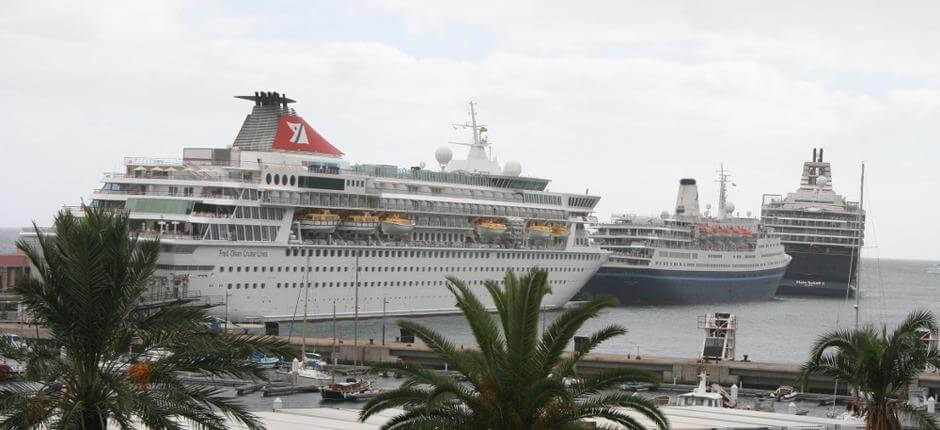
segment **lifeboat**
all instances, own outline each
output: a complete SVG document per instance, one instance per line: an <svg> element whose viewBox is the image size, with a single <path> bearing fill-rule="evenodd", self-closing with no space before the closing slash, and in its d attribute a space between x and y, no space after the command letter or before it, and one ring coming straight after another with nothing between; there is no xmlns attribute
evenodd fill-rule
<svg viewBox="0 0 940 430"><path fill-rule="evenodd" d="M370 232L374 231L378 228L381 221L379 217L368 213L361 213L348 215L343 218L338 227L339 230L354 232Z"/></svg>
<svg viewBox="0 0 940 430"><path fill-rule="evenodd" d="M407 234L414 230L415 226L415 221L409 218L396 214L386 216L382 219L380 224L382 233L392 235L402 235Z"/></svg>
<svg viewBox="0 0 940 430"><path fill-rule="evenodd" d="M324 209L322 212L318 213L310 212L300 215L298 220L301 230L306 231L320 233L333 233L340 221L340 217Z"/></svg>
<svg viewBox="0 0 940 430"><path fill-rule="evenodd" d="M551 227L553 237L565 238L568 237L569 233L568 227L558 224L556 224Z"/></svg>
<svg viewBox="0 0 940 430"><path fill-rule="evenodd" d="M528 235L531 239L540 240L547 239L552 236L552 228L546 225L530 224L527 228Z"/></svg>
<svg viewBox="0 0 940 430"><path fill-rule="evenodd" d="M506 225L495 220L485 219L476 223L475 230L481 240L492 240L498 238L504 234L507 229Z"/></svg>

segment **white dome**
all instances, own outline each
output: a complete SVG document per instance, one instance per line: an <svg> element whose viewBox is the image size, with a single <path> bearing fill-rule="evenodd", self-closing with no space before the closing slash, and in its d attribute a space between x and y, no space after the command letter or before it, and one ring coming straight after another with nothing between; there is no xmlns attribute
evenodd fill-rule
<svg viewBox="0 0 940 430"><path fill-rule="evenodd" d="M733 213L735 209L735 205L731 202L730 201L725 203L725 211L728 215L729 214Z"/></svg>
<svg viewBox="0 0 940 430"><path fill-rule="evenodd" d="M824 176L819 176L816 181L819 186L825 186L829 184L829 180L828 177Z"/></svg>
<svg viewBox="0 0 940 430"><path fill-rule="evenodd" d="M453 156L453 152L451 148L446 146L440 146L435 152L435 158L438 163L444 165L448 164L452 160Z"/></svg>
<svg viewBox="0 0 940 430"><path fill-rule="evenodd" d="M515 160L509 160L504 164L503 169L503 174L510 176L520 176L522 168L520 162Z"/></svg>

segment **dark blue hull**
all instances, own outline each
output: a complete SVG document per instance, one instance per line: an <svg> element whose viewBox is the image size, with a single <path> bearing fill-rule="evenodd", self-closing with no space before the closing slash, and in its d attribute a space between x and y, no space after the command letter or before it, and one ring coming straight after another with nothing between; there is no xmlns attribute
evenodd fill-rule
<svg viewBox="0 0 940 430"><path fill-rule="evenodd" d="M858 253L857 249L833 248L814 246L786 244L786 251L792 258L785 275L778 290L777 295L794 295L828 297L854 297L854 288L849 287L850 282L854 285Z"/></svg>
<svg viewBox="0 0 940 430"><path fill-rule="evenodd" d="M638 268L602 267L589 281L581 291L585 296L608 295L615 297L623 304L689 304L724 303L769 300L775 296L786 267L758 271L734 272L685 271Z"/></svg>

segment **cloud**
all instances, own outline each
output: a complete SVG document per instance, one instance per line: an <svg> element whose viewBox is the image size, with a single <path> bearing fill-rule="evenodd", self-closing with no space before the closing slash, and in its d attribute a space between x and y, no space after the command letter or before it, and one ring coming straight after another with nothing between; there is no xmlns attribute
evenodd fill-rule
<svg viewBox="0 0 940 430"><path fill-rule="evenodd" d="M248 4L151 2L98 4L14 2L0 19L0 48L10 60L0 71L4 158L17 161L0 170L9 209L0 214L0 225L22 226L32 220L46 221L61 204L74 204L99 184L100 173L119 168L123 156L178 157L183 146L224 146L230 144L250 105L230 97L257 90L279 90L298 100L297 111L354 162L433 165L433 150L449 140L465 140L448 125L466 119L465 101L477 100L500 160L521 159L524 174L552 178L552 190L602 194L600 216L615 212L657 213L672 206L679 177L698 177L703 198L715 200L714 172L723 161L738 183L731 196L739 209L757 213L762 193L783 193L796 189L801 164L814 146L823 146L834 164L836 189L855 199L859 162L869 162L871 215L879 222L878 252L888 256L940 258L937 232L908 229L910 213L937 213L937 203L924 197L939 185L932 172L937 156L940 67L932 53L940 31L926 25L932 4L885 10L880 7L823 7L814 3L758 4L640 3L617 2L590 8L571 8L570 3L446 2L285 3L277 7Z"/></svg>

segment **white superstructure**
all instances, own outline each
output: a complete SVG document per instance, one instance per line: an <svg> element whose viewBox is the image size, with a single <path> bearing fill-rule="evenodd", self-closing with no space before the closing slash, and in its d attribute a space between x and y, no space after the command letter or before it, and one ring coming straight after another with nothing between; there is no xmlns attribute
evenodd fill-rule
<svg viewBox="0 0 940 430"><path fill-rule="evenodd" d="M501 280L507 269L520 274L534 268L548 269L552 292L545 304L551 307L563 306L606 260L606 252L590 245L583 224L600 197L545 191L550 180L521 176L519 163L509 161L503 169L488 153L484 127L476 123L475 110L466 126L474 134L466 160L455 160L448 146L435 152L442 171L415 167L404 169L388 165L351 164L287 105L294 101L274 92L240 97L256 103L230 148L185 148L181 159L125 158L125 171L105 174L103 187L94 192L92 205L129 211L135 229L143 236L160 237L162 250L151 294L158 296L197 296L228 305L212 308L215 314L226 312L230 321L300 319L305 303L311 318L331 317L334 303L339 318L358 316L405 315L456 313L455 300L446 287L446 275L464 280L487 305L492 305L482 283L486 280Z"/></svg>

